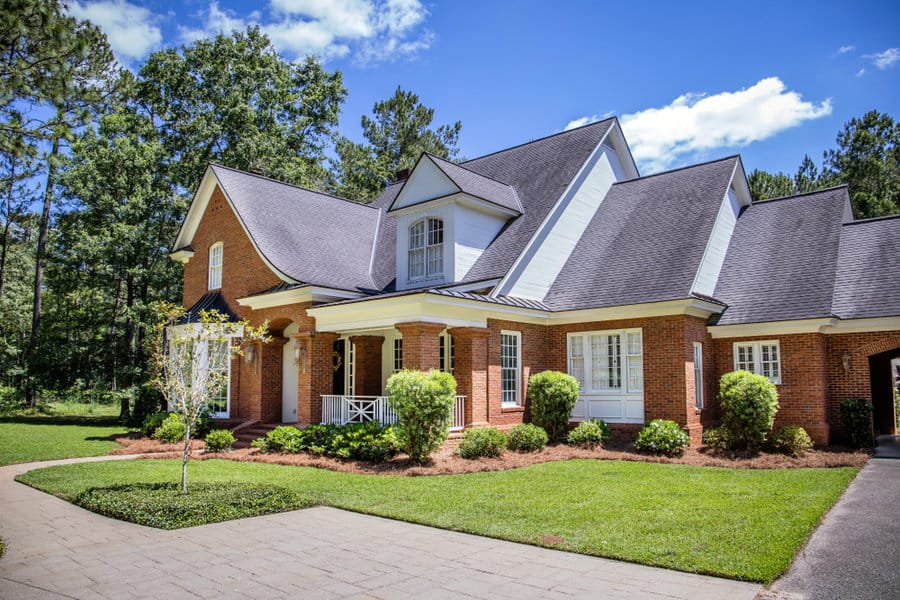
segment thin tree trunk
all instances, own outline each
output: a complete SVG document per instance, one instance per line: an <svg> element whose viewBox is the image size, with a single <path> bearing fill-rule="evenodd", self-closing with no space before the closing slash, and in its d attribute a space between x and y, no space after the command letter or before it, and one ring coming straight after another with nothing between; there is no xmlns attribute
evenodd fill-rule
<svg viewBox="0 0 900 600"><path fill-rule="evenodd" d="M187 467L190 449L191 431L191 427L189 422L186 427L186 431L184 441L181 484L182 493L187 493L188 490L187 485Z"/></svg>
<svg viewBox="0 0 900 600"><path fill-rule="evenodd" d="M9 188L6 200L6 217L4 225L2 240L2 251L0 251L0 298L2 298L3 294L5 268L7 257L9 238L12 216L12 203L14 195L15 183L15 163L10 167L10 181Z"/></svg>
<svg viewBox="0 0 900 600"><path fill-rule="evenodd" d="M36 253L33 310L31 332L28 349L28 382L26 388L26 400L29 407L34 407L36 403L35 369L37 360L36 353L40 325L43 278L43 266L48 234L55 173L55 161L60 149L60 136L57 132L54 136L47 166L48 170Z"/></svg>

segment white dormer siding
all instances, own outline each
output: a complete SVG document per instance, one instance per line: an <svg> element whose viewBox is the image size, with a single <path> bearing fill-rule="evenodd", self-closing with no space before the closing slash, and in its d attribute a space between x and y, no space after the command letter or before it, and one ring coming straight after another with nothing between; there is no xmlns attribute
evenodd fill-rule
<svg viewBox="0 0 900 600"><path fill-rule="evenodd" d="M727 251L736 222L741 209L741 204L733 187L729 186L728 191L722 201L702 259L696 275L692 289L692 293L708 296L713 296L720 272L724 262Z"/></svg>
<svg viewBox="0 0 900 600"><path fill-rule="evenodd" d="M504 288L498 293L528 299L543 300L614 182L625 179L627 175L614 148L603 143L595 152L541 228L507 278Z"/></svg>
<svg viewBox="0 0 900 600"><path fill-rule="evenodd" d="M390 210L394 211L426 201L444 197L459 191L458 187L438 168L428 158L419 161L401 190Z"/></svg>
<svg viewBox="0 0 900 600"><path fill-rule="evenodd" d="M436 202L425 202L398 212L397 219L396 251L397 269L397 289L402 290L433 286L461 281L507 221L508 216L484 209L476 202L471 200L464 194L458 193ZM443 220L443 272L439 275L410 278L409 261L409 228L421 220L430 218Z"/></svg>

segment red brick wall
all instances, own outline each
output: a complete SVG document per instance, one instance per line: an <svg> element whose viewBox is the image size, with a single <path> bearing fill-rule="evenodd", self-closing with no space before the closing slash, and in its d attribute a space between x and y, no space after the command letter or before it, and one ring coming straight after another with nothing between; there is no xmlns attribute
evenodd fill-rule
<svg viewBox="0 0 900 600"><path fill-rule="evenodd" d="M384 337L367 335L365 336L354 336L349 339L350 343L354 344L354 384L355 390L348 390L348 393L354 393L358 395L380 395L382 391L382 352Z"/></svg>
<svg viewBox="0 0 900 600"><path fill-rule="evenodd" d="M720 339L715 340L716 377L714 391L718 395L718 380L721 375L734 370L734 360L733 343L741 341L779 340L781 368L781 384L777 385L780 407L775 420L775 430L787 424L803 426L815 443L821 445L830 443L829 423L826 414L828 395L826 376L828 357L826 336L818 333L775 335Z"/></svg>
<svg viewBox="0 0 900 600"><path fill-rule="evenodd" d="M403 340L403 368L408 369L417 369L425 371L439 368L439 354L440 350L439 337L446 325L427 322L409 322L407 323L400 323L395 326L401 333Z"/></svg>
<svg viewBox="0 0 900 600"><path fill-rule="evenodd" d="M487 329L468 327L466 328L449 328L448 333L452 336L454 345L454 375L457 381L457 394L466 396L465 403L465 426L475 426L486 425L488 420L488 340L490 333Z"/></svg>
<svg viewBox="0 0 900 600"><path fill-rule="evenodd" d="M511 321L488 319L487 356L488 360L487 385L487 403L489 423L494 426L506 427L527 421L527 401L528 381L531 375L551 368L548 350L548 328L544 326ZM521 353L522 363L521 374L522 406L514 407L502 407L501 359L501 333L503 331L517 331L521 333Z"/></svg>

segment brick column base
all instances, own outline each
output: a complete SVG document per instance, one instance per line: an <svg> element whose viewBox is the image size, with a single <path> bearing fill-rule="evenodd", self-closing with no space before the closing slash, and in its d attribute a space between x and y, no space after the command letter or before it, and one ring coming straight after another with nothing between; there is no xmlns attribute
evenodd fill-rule
<svg viewBox="0 0 900 600"><path fill-rule="evenodd" d="M396 324L395 328L402 334L403 343L403 368L426 371L439 368L440 334L445 328L445 324L426 322L408 322Z"/></svg>
<svg viewBox="0 0 900 600"><path fill-rule="evenodd" d="M488 363L488 342L489 330L485 328L465 327L448 329L448 333L452 336L454 345L454 373L457 383L457 394L465 396L465 427L488 425L487 379Z"/></svg>
<svg viewBox="0 0 900 600"><path fill-rule="evenodd" d="M339 337L337 333L323 332L303 332L291 336L301 342L301 357L298 376L298 423L303 424L317 424L321 422L322 414L322 395L333 393L333 344Z"/></svg>
<svg viewBox="0 0 900 600"><path fill-rule="evenodd" d="M261 378L260 385L261 392L260 397L260 420L266 423L280 423L282 415L282 378L283 346L287 343L288 339L279 337L257 347L259 365L258 372Z"/></svg>

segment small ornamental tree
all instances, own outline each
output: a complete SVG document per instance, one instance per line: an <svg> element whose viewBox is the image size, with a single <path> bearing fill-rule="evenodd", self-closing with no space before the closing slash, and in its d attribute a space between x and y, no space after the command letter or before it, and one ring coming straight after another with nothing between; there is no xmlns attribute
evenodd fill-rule
<svg viewBox="0 0 900 600"><path fill-rule="evenodd" d="M723 414L723 424L729 431L732 442L736 445L744 445L750 451L758 449L765 441L774 423L775 415L779 407L776 386L767 377L746 371L740 370L724 374L720 381L720 397Z"/></svg>
<svg viewBox="0 0 900 600"><path fill-rule="evenodd" d="M185 427L182 467L181 488L183 493L187 493L187 464L190 452L190 440L197 430L198 421L213 400L219 396L228 384L228 362L233 355L241 353L240 347L231 342L236 338L268 341L266 334L267 324L254 328L245 321L229 321L228 316L214 310L200 312L196 323L181 323L186 313L182 307L161 302L160 309L163 316L157 324L152 342L152 353L156 374L154 382L171 408L183 422Z"/></svg>
<svg viewBox="0 0 900 600"><path fill-rule="evenodd" d="M528 396L532 422L546 431L550 441L558 441L566 431L570 418L571 412L578 398L579 388L578 381L570 375L556 371L545 371L529 377Z"/></svg>
<svg viewBox="0 0 900 600"><path fill-rule="evenodd" d="M427 373L415 370L402 370L389 377L387 384L387 391L391 408L396 412L398 419L395 428L399 447L408 454L412 462L419 464L426 462L428 458L448 437L456 391L456 380L448 373L432 370Z"/></svg>

